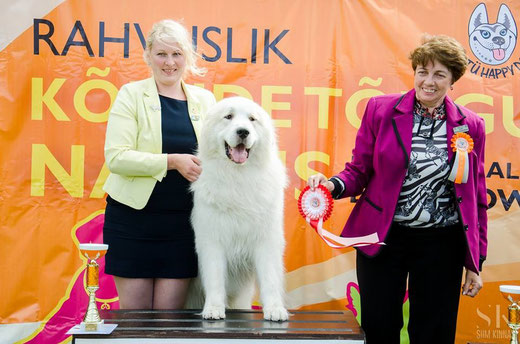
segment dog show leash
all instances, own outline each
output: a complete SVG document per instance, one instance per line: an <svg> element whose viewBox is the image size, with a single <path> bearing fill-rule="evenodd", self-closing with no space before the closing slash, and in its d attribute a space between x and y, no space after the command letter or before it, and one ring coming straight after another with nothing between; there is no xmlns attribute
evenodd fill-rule
<svg viewBox="0 0 520 344"><path fill-rule="evenodd" d="M333 208L333 200L331 195L327 188L323 185L319 185L313 189L308 186L303 189L298 200L298 208L300 213L313 228L323 241L330 247L339 249L344 248L365 246L374 244L381 245L385 244L380 241L377 233L373 233L365 236L351 237L344 237L338 236L330 232L323 228L323 223L331 216Z"/></svg>

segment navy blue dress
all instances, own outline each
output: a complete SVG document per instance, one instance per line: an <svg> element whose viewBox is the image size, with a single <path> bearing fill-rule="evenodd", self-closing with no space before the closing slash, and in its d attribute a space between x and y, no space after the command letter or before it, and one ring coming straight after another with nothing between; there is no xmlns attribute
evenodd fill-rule
<svg viewBox="0 0 520 344"><path fill-rule="evenodd" d="M106 255L105 272L112 275L130 278L188 278L197 276L197 259L194 243L194 234L189 220L194 199L189 191L189 183L177 170L169 170L161 182L157 182L148 202L142 210L137 210L120 203L108 196L103 230L104 242L110 246ZM160 96L161 110L162 153L183 153L194 154L197 147L197 140L190 120L186 101Z"/></svg>

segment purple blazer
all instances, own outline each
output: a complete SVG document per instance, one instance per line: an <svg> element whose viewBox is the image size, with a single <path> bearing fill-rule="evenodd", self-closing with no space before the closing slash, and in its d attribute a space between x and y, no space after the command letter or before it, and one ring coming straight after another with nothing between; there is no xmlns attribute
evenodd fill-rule
<svg viewBox="0 0 520 344"><path fill-rule="evenodd" d="M335 176L344 182L346 188L339 198L361 195L347 221L341 235L345 237L363 236L377 231L380 239L384 241L391 226L401 187L407 171L411 149L415 90L413 89L403 95L395 94L374 97L369 100L356 138L352 162L346 163L344 170ZM484 168L485 134L484 120L468 109L456 105L447 95L445 99L447 118L448 159L452 163L455 154L450 147L454 127L465 125L470 129L466 132L474 140L474 148L469 154L469 174L467 183L455 185L455 195L460 217L467 241L467 249L464 267L478 273L487 253L487 193ZM381 245L370 245L357 248L368 256L375 256L380 251Z"/></svg>

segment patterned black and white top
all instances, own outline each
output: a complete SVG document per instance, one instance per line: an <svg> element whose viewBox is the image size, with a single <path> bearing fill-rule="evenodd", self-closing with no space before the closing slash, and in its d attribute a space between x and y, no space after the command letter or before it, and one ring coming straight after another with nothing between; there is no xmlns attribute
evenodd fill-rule
<svg viewBox="0 0 520 344"><path fill-rule="evenodd" d="M447 179L450 169L448 155L445 106L443 104L434 110L432 114L416 100L414 108L414 121L411 152L409 166L402 186L393 220L404 226L417 228L440 227L452 225L458 222L458 215L456 210L452 183Z"/></svg>

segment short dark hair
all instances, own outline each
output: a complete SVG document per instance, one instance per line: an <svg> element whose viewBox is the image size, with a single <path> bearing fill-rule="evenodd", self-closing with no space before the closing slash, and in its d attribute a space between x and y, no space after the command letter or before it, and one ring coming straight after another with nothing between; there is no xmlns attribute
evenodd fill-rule
<svg viewBox="0 0 520 344"><path fill-rule="evenodd" d="M452 74L453 78L452 82L454 83L464 75L468 64L468 58L464 48L458 41L451 37L444 35L431 35L425 34L422 39L421 45L416 48L410 53L409 58L411 60L413 69L415 71L418 65L424 66L431 62L438 61L449 69Z"/></svg>

